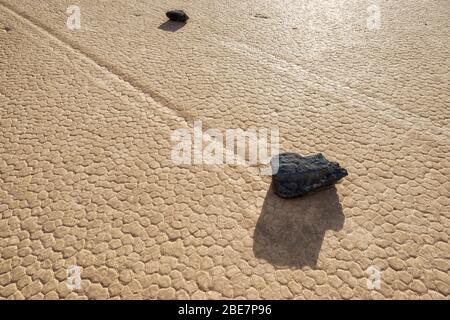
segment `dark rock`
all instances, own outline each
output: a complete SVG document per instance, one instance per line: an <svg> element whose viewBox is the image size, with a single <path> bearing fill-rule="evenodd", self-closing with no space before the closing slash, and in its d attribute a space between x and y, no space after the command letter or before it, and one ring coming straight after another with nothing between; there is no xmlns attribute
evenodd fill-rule
<svg viewBox="0 0 450 320"><path fill-rule="evenodd" d="M5 26L4 29L5 32L9 32L13 29L11 27L7 26Z"/></svg>
<svg viewBox="0 0 450 320"><path fill-rule="evenodd" d="M272 158L271 162L272 166L274 190L277 195L284 198L290 198L304 195L320 188L333 185L342 178L348 175L347 170L341 167L338 163L329 161L321 154L316 154L304 157L294 153L284 153Z"/></svg>
<svg viewBox="0 0 450 320"><path fill-rule="evenodd" d="M186 23L186 22L189 18L187 14L182 10L173 10L166 12L166 16L172 21L174 21Z"/></svg>

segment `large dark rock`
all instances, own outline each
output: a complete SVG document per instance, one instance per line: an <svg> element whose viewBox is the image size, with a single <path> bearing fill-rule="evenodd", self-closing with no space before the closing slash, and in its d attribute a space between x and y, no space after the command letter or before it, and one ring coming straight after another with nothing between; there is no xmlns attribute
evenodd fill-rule
<svg viewBox="0 0 450 320"><path fill-rule="evenodd" d="M284 153L272 158L271 162L272 166L274 190L277 195L284 198L290 198L304 195L320 188L333 185L342 178L348 175L347 170L341 167L338 163L329 161L321 154L316 154L308 156L303 156L293 153Z"/></svg>
<svg viewBox="0 0 450 320"><path fill-rule="evenodd" d="M172 10L167 12L166 11L166 16L172 21L180 22L185 23L189 18L187 14L182 10Z"/></svg>

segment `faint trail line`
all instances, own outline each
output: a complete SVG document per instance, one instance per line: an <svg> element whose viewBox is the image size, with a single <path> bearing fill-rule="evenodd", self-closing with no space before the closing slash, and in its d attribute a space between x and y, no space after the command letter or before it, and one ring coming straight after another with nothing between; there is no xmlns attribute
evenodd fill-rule
<svg viewBox="0 0 450 320"><path fill-rule="evenodd" d="M398 109L392 104L380 101L363 93L359 92L332 79L314 74L315 73L306 70L294 63L285 60L261 49L253 47L226 37L226 41L214 39L215 43L235 51L242 55L247 55L255 59L256 56L263 56L269 61L268 66L275 71L296 80L300 78L304 81L311 87L331 94L358 105L359 108L363 108L371 111L377 114L405 124L409 127L413 127L418 128L419 123L424 126L433 128L435 133L447 135L450 133L450 129L439 127L430 120L407 111ZM96 65L111 74L119 80L126 83L142 94L148 95L150 98L163 107L172 110L177 115L186 121L192 121L195 119L192 115L185 111L180 110L175 104L158 92L141 83L139 79L134 79L125 71L94 54L83 51L83 48L70 39L64 36L54 34L53 31L42 23L26 14L17 12L9 5L0 0L0 5L21 20L25 21L31 26L59 43L60 45L73 51L91 63ZM209 128L207 121L204 121L205 128ZM389 124L379 119L383 124L389 126ZM378 108L370 107L370 104L377 106Z"/></svg>
<svg viewBox="0 0 450 320"><path fill-rule="evenodd" d="M242 54L246 53L252 58L257 55L262 56L272 61L268 64L274 71L281 72L286 76L290 77L294 80L299 78L308 83L309 86L325 92L331 93L361 107L390 118L400 122L405 122L409 125L415 125L419 122L428 127L432 127L441 134L447 135L450 134L450 128L438 126L432 121L419 115L397 108L393 104L376 99L342 84L332 79L318 75L306 70L294 63L290 62L258 48L255 48L228 38L226 41L220 40L214 40L221 45ZM370 104L377 106L379 108L370 107Z"/></svg>
<svg viewBox="0 0 450 320"><path fill-rule="evenodd" d="M136 80L132 79L118 68L97 56L83 51L81 47L69 39L63 36L54 34L52 30L37 20L24 13L17 12L9 5L0 0L0 4L5 10L18 19L24 22L39 32L44 34L63 47L73 52L82 58L90 64L92 64L112 75L115 79L132 87L140 93L149 97L158 104L174 113L185 121L193 121L194 117L185 112L179 110L177 106L158 92L148 88Z"/></svg>
<svg viewBox="0 0 450 320"><path fill-rule="evenodd" d="M49 38L65 49L71 51L81 59L86 61L89 64L101 69L101 71L112 77L114 81L118 81L123 84L132 88L140 94L145 102L147 96L157 104L163 107L169 112L182 119L188 128L193 125L195 118L181 111L171 102L157 92L144 87L131 79L118 68L95 56L84 52L78 45L74 44L67 38L53 34L49 28L27 15L23 15L15 11L0 0L0 5L8 12L19 20L29 25L36 30ZM108 80L102 79L100 80L95 78L91 75L88 76L91 78L99 87L99 85L108 90L115 90L108 86ZM204 131L211 128L203 118L202 123ZM242 159L237 151L233 150L231 151L235 157ZM8 99L9 98L0 91L0 94ZM203 134L211 139L212 139L208 134L204 133ZM258 176L257 180L263 179ZM256 166L247 166L250 168Z"/></svg>

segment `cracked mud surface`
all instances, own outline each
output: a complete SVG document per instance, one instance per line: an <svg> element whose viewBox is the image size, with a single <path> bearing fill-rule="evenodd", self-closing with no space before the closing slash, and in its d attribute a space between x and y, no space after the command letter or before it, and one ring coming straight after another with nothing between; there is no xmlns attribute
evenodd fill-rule
<svg viewBox="0 0 450 320"><path fill-rule="evenodd" d="M336 1L336 8L310 1L260 1L236 1L234 8L221 1L137 1L76 1L81 8L82 30L70 31L65 27L67 1L0 0L0 27L7 32L0 32L0 298L14 299L137 299L214 298L377 299L396 298L448 299L450 295L450 129L450 49L448 43L450 8L447 1L407 2L381 1L382 29L373 32L365 28L367 1ZM195 119L208 128L280 128L281 150L307 154L320 152L348 169L350 175L334 188L289 201L274 196L269 177L261 176L257 167L214 165L177 166L170 160L172 130L184 128L191 130ZM163 27L167 8L184 8L191 18L186 25L173 31ZM71 290L66 286L67 266L82 266L81 289ZM382 271L380 290L368 290L366 268L377 265ZM256 14L271 18L255 19Z"/></svg>

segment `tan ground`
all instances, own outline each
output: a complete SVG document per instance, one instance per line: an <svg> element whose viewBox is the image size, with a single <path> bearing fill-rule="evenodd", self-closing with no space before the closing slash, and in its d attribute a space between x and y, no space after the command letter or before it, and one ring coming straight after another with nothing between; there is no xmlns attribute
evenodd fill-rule
<svg viewBox="0 0 450 320"><path fill-rule="evenodd" d="M380 1L382 28L376 31L366 29L368 1L237 0L233 2L216 0L178 1L0 0L0 29L7 25L12 30L0 32L0 298L93 298L278 298L419 298L448 299L450 295L450 144L450 46L450 6L448 0L424 1ZM172 130L192 127L195 119L210 128L280 128L282 149L307 154L321 151L330 159L338 161L351 173L335 188L293 201L280 200L270 189L270 178L259 175L258 168L238 166L175 166L170 159ZM185 8L192 19L180 30L168 30L164 13L169 8ZM82 30L71 31L66 28L66 8L73 3L81 7ZM66 284L68 265L82 266L82 289L70 290ZM368 290L366 268L377 265L382 271L381 290Z"/></svg>

